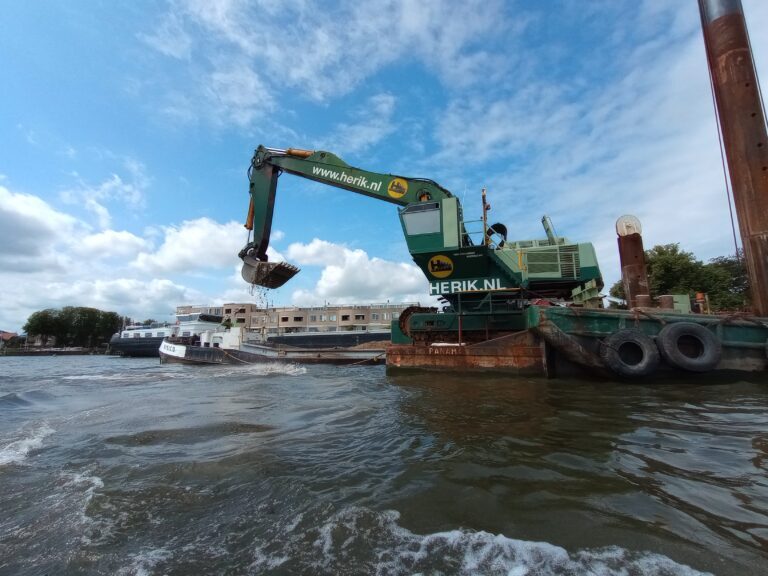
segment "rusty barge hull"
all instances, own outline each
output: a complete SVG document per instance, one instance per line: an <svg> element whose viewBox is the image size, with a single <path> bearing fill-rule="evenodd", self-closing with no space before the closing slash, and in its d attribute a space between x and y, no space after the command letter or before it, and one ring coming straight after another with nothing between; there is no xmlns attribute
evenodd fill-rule
<svg viewBox="0 0 768 576"><path fill-rule="evenodd" d="M545 349L543 341L531 331L516 333L477 343L464 345L458 344L391 344L386 351L386 363L388 368L407 368L453 370L472 370L476 369L497 370L523 375L542 375L546 374Z"/></svg>
<svg viewBox="0 0 768 576"><path fill-rule="evenodd" d="M478 343L443 343L405 342L393 343L387 348L386 361L388 369L495 370L522 376L529 375L549 377L585 375L611 377L617 376L603 360L606 343L613 335L627 331L642 335L656 347L666 327L676 324L680 327L695 324L717 341L719 358L710 370L683 369L661 356L657 370L646 376L666 373L699 377L702 372L723 373L749 373L768 376L768 319L741 315L718 315L684 314L666 310L637 308L632 310L593 309L570 307L547 307L531 306L523 312L526 329L492 338Z"/></svg>

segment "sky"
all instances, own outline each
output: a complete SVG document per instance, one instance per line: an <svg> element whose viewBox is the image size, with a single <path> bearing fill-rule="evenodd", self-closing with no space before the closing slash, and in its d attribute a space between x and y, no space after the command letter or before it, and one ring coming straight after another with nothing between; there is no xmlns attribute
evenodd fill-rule
<svg viewBox="0 0 768 576"><path fill-rule="evenodd" d="M696 0L393 1L339 2L218 0L31 2L0 1L0 280L0 330L19 331L34 310L88 305L139 319L172 320L176 305L254 302L276 306L429 301L427 281L410 259L394 205L288 175L280 177L270 251L271 259L290 261L303 270L281 289L255 294L241 278L238 252L246 242L247 168L256 146L326 150L365 170L433 179L459 197L468 219L480 218L480 189L487 188L493 221L506 223L511 239L544 238L540 217L549 214L559 235L594 244L607 287L620 278L614 221L625 213L640 218L646 247L676 242L703 261L735 252ZM759 75L768 76L768 15L768 1L743 0Z"/></svg>

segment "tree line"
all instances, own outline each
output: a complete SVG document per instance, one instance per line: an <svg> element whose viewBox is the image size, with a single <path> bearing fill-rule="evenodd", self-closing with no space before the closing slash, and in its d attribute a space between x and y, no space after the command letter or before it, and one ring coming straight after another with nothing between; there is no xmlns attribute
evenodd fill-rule
<svg viewBox="0 0 768 576"><path fill-rule="evenodd" d="M697 260L693 253L681 249L678 243L657 245L645 252L650 294L654 298L661 295L674 294L686 294L693 297L697 292L707 293L712 311L727 311L742 310L749 306L749 283L742 253L714 258L707 263ZM614 297L625 299L623 284L619 280L611 287L609 294Z"/></svg>
<svg viewBox="0 0 768 576"><path fill-rule="evenodd" d="M93 308L68 306L61 309L47 309L35 312L29 317L23 329L30 336L40 336L45 346L53 337L57 346L71 346L94 347L107 342L115 332L120 330L122 323L122 317L114 312L106 312Z"/></svg>

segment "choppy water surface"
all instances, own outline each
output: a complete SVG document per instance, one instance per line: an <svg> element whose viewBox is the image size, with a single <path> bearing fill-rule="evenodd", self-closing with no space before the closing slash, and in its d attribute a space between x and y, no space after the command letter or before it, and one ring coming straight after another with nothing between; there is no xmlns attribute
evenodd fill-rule
<svg viewBox="0 0 768 576"><path fill-rule="evenodd" d="M202 368L161 365L155 360L96 357L0 358L0 574L504 574L740 575L768 573L768 382L696 385L666 382L657 386L426 373L388 376L382 367L239 366Z"/></svg>

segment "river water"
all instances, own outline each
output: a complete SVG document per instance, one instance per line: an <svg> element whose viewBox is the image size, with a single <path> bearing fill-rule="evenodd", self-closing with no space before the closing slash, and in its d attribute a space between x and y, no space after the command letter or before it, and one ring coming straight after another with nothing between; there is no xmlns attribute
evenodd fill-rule
<svg viewBox="0 0 768 576"><path fill-rule="evenodd" d="M281 365L202 367L159 365L158 360L79 356L30 358L0 357L0 575L73 574L364 574L621 575L768 574L768 381L697 384L670 381L649 385L429 373L387 374L383 367L336 367Z"/></svg>

